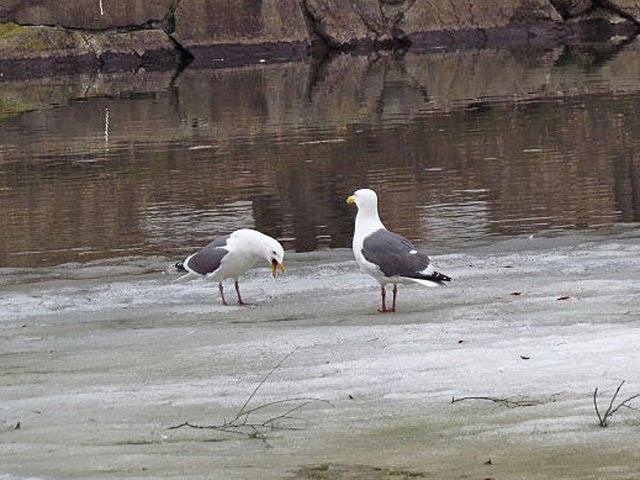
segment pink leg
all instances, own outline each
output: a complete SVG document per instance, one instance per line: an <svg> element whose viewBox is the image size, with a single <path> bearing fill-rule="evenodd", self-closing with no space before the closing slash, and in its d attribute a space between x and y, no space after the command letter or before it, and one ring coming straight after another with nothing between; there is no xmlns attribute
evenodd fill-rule
<svg viewBox="0 0 640 480"><path fill-rule="evenodd" d="M385 286L381 286L381 292L382 308L378 310L381 313L385 313L389 310L386 309L386 291Z"/></svg>
<svg viewBox="0 0 640 480"><path fill-rule="evenodd" d="M222 282L220 282L218 286L219 288L220 293L223 305L226 306L228 306L224 294L224 290Z"/></svg>
<svg viewBox="0 0 640 480"><path fill-rule="evenodd" d="M241 305L246 305L246 304L242 299L240 293L238 281L235 282L235 287L237 294L238 300L238 304Z"/></svg>
<svg viewBox="0 0 640 480"><path fill-rule="evenodd" d="M393 288L392 293L393 293L392 306L391 311L394 312L396 311L396 303L397 289L397 285L395 284L393 284Z"/></svg>

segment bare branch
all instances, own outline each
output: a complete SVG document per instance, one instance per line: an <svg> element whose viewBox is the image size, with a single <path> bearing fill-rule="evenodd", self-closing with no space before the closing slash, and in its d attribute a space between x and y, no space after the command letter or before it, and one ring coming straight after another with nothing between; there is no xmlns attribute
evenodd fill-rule
<svg viewBox="0 0 640 480"><path fill-rule="evenodd" d="M237 434L252 438L257 438L266 442L265 431L282 430L299 430L292 422L298 421L313 424L313 423L292 414L302 409L311 403L320 402L332 405L329 401L312 397L298 397L288 398L272 401L249 408L250 403L273 373L296 351L297 347L279 361L262 379L259 384L255 387L236 414L231 420L224 420L222 424L203 425L185 422L167 428L170 429L177 429L185 427L196 429L210 429L220 432ZM282 413L270 417L263 421L249 421L249 417L265 410L270 407L285 405L286 404L293 404L289 409ZM287 420L290 425L275 425L278 420Z"/></svg>
<svg viewBox="0 0 640 480"><path fill-rule="evenodd" d="M624 407L629 408L633 410L637 410L637 408L633 408L628 405L627 404L633 400L640 397L640 393L632 396L628 398L622 402L610 412L609 416L610 416L617 412L620 408Z"/></svg>
<svg viewBox="0 0 640 480"><path fill-rule="evenodd" d="M289 414L293 413L294 412L303 408L311 402L307 401L292 408L280 415L269 419L265 421L262 425L265 426L269 425L273 425L275 421L283 419L289 418Z"/></svg>
<svg viewBox="0 0 640 480"><path fill-rule="evenodd" d="M626 408L634 410L638 408L631 407L628 403L640 397L640 393L631 396L622 401L616 406L614 406L615 401L620 391L626 380L622 380L616 389L610 401L607 409L602 416L599 410L597 400L598 388L595 388L593 395L593 401L595 409L599 422L599 426L604 427L608 427L608 419L622 408Z"/></svg>
<svg viewBox="0 0 640 480"><path fill-rule="evenodd" d="M606 424L603 419L599 411L599 410L597 402L597 398L598 388L596 387L593 394L593 401L596 413L598 417L600 426L604 427Z"/></svg>
<svg viewBox="0 0 640 480"><path fill-rule="evenodd" d="M452 397L451 403L454 403L467 400L480 400L491 401L496 403L500 403L504 405L509 408L525 407L538 405L544 403L544 402L537 400L528 399L520 400L514 400L505 398L501 398L484 396L470 396L466 397L457 397L459 398Z"/></svg>
<svg viewBox="0 0 640 480"><path fill-rule="evenodd" d="M293 397L295 398L290 398L278 400L259 405L242 413L241 417L242 416L247 416L250 414L266 408L272 406L281 404L301 401L306 402L312 402L325 403L331 406L333 406L329 401L313 397ZM240 417L236 417L234 420L238 419Z"/></svg>
<svg viewBox="0 0 640 480"><path fill-rule="evenodd" d="M605 413L604 418L606 418L610 416L613 405L613 404L619 393L621 388L624 384L626 380L622 380L620 384L618 386L613 396L612 397L608 407Z"/></svg>
<svg viewBox="0 0 640 480"><path fill-rule="evenodd" d="M240 417L244 411L244 410L249 403L271 375L290 357L296 352L299 347L296 346L293 350L278 362L267 374L262 380L255 388L251 394L247 399L236 415L236 418Z"/></svg>

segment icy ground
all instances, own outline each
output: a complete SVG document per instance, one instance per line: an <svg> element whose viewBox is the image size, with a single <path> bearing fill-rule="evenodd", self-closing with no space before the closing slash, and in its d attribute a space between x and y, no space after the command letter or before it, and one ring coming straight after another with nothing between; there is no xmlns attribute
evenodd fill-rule
<svg viewBox="0 0 640 480"><path fill-rule="evenodd" d="M191 479L306 478L370 478L635 479L640 477L640 411L623 407L610 420L609 428L598 427L592 395L599 386L603 411L619 383L626 379L619 400L640 392L640 233L637 228L615 229L585 236L509 240L460 252L432 255L438 269L456 279L447 289L401 288L397 314L378 315L379 292L372 280L358 271L347 250L287 255L287 274L274 282L266 265L252 271L241 284L244 300L256 303L249 307L221 307L215 285L198 279L177 283L169 268L174 259L147 258L106 261L29 270L0 269L0 479L51 478L187 478ZM287 428L254 435L170 427L186 421L213 425L233 418L266 374L289 353L294 352L259 388L248 406L288 400L257 411L251 420L263 421L285 414L275 425ZM451 399L470 396L521 401L524 407L473 399L452 403ZM228 300L236 300L232 285L227 285ZM640 408L640 398L630 406Z"/></svg>

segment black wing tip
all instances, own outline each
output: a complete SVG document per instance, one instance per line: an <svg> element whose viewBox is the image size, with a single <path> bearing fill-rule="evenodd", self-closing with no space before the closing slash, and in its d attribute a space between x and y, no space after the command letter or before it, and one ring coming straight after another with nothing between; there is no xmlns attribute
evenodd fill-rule
<svg viewBox="0 0 640 480"><path fill-rule="evenodd" d="M437 283L442 286L446 286L447 282L450 282L452 279L448 276L438 272L434 272L433 274L428 277L424 278L427 280L433 281L433 282Z"/></svg>
<svg viewBox="0 0 640 480"><path fill-rule="evenodd" d="M182 271L186 272L187 271L185 267L183 262L176 262L174 266L178 271Z"/></svg>

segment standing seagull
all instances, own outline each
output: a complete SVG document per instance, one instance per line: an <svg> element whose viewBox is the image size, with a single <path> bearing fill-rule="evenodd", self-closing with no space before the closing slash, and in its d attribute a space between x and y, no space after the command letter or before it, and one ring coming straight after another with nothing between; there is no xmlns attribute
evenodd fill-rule
<svg viewBox="0 0 640 480"><path fill-rule="evenodd" d="M238 279L262 258L270 262L273 278L277 276L278 265L284 274L284 251L282 245L273 238L255 230L249 229L239 229L228 235L218 237L206 246L189 256L182 262L175 263L175 267L179 270L188 272L187 275L196 274L210 278L217 282L223 305L228 305L225 299L222 281L227 278L234 278L239 305L245 305L240 295Z"/></svg>
<svg viewBox="0 0 640 480"><path fill-rule="evenodd" d="M372 276L380 283L381 289L382 304L381 313L395 312L396 306L397 284L417 283L427 286L444 286L451 278L435 271L428 256L417 251L409 240L386 229L380 220L377 207L378 201L376 193L369 189L359 189L346 199L348 204L357 204L358 210L355 222L355 229L352 246L356 261L365 272ZM391 310L386 308L386 287L389 283L393 284L393 298Z"/></svg>

